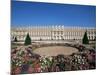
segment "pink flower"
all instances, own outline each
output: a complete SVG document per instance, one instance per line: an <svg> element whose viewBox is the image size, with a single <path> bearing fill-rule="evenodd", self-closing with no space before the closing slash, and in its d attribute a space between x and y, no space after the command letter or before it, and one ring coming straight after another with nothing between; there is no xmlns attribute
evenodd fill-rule
<svg viewBox="0 0 100 75"><path fill-rule="evenodd" d="M31 65L28 70L29 73L33 73L33 69L34 70Z"/></svg>

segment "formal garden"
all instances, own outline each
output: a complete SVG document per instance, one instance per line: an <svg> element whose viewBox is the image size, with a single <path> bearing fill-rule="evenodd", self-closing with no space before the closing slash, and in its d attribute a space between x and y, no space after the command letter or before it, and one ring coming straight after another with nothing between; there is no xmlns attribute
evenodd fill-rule
<svg viewBox="0 0 100 75"><path fill-rule="evenodd" d="M33 44L31 43L31 39L28 34L25 40L24 44L13 44L12 42L11 52L11 73L12 75L21 74L27 74L36 73L53 72L69 71L84 70L95 69L96 67L96 52L95 48L90 48L90 49L83 45L77 44L67 44L69 43L61 44L38 44L40 43ZM39 48L46 47L48 51L48 47L56 47L54 46L59 46L70 47L74 49L76 49L79 51L73 52L69 55L61 53L61 54L48 56L44 55L41 55L35 52L34 51ZM84 44L88 44L88 42L83 41ZM89 40L86 37L84 38L88 40L87 41ZM61 50L63 51L62 48ZM58 50L57 48L56 50ZM17 39L16 40L17 42ZM48 53L49 55L49 52Z"/></svg>

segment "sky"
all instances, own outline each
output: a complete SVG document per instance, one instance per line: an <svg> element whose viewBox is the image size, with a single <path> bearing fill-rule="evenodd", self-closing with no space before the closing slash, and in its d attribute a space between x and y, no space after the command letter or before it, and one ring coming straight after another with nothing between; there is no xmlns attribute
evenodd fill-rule
<svg viewBox="0 0 100 75"><path fill-rule="evenodd" d="M17 1L12 1L11 6L11 26L25 26L32 25L30 26L39 25L43 26L46 25L57 25L72 26L88 27L95 27L96 25L96 6L79 5L67 4L63 4L51 3L37 2L33 2Z"/></svg>

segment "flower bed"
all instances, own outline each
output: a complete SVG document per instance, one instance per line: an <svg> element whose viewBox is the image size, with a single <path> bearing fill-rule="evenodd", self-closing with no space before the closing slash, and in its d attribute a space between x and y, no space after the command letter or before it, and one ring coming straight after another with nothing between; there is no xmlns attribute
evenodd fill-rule
<svg viewBox="0 0 100 75"><path fill-rule="evenodd" d="M96 68L95 63L96 65L96 52L93 50L85 50L85 49L80 51L76 53L74 53L70 55L63 55L51 56L47 57L43 56L42 57L39 55L32 52L32 50L33 52L32 47L26 47L24 46L20 47L21 46L17 47L13 49L12 48L11 55L11 71L12 75L19 74L37 73L46 72L52 72L67 71L82 70L94 69Z"/></svg>

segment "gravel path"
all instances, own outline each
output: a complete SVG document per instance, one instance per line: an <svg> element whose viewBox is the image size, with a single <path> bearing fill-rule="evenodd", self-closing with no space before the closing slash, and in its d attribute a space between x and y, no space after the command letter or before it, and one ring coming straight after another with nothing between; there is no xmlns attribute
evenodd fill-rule
<svg viewBox="0 0 100 75"><path fill-rule="evenodd" d="M58 54L71 55L73 53L78 52L78 49L72 47L60 46L50 46L48 47L43 47L35 49L33 52L40 55L41 56L45 56L43 55L48 56L57 56Z"/></svg>

